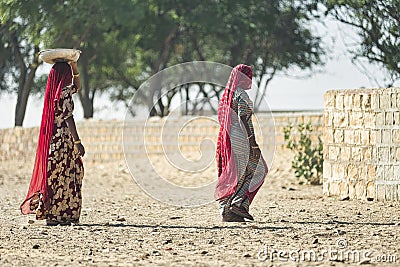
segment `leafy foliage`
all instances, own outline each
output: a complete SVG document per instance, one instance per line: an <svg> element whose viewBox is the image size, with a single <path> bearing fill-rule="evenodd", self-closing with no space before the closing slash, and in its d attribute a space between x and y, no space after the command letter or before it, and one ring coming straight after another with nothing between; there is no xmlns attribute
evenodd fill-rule
<svg viewBox="0 0 400 267"><path fill-rule="evenodd" d="M320 137L318 137L318 144L314 146L311 139L312 127L310 123L304 124L303 123L298 125L297 130L291 124L284 128L284 138L287 143L286 147L295 152L294 158L292 162L292 167L295 171L295 174L297 178L303 177L312 184L321 184L323 167L323 145L322 141Z"/></svg>
<svg viewBox="0 0 400 267"><path fill-rule="evenodd" d="M232 66L244 62L254 67L254 74L259 86L266 81L259 92L255 103L256 109L260 106L269 81L279 72L284 72L295 66L302 69L310 69L322 63L320 56L324 53L319 37L314 35L308 26L312 18L311 12L317 8L315 5L297 4L292 1L281 0L247 1L219 1L211 0L201 1L197 0L188 2L164 1L151 1L155 6L150 5L150 10L139 24L144 26L137 45L145 51L151 52L142 56L143 71L149 73L144 76L151 76L160 70L175 64L195 60L202 60L215 61ZM157 104L154 114L162 116L168 112L168 104L170 97L163 97ZM149 92L148 98L158 98L163 92ZM178 88L175 93L180 94L183 99L186 95L185 88ZM135 80L135 76L124 75L129 85L134 83L129 80ZM211 89L209 97L214 96L215 91ZM201 86L192 86L190 91ZM217 95L224 88L218 88ZM125 96L126 92L117 95Z"/></svg>
<svg viewBox="0 0 400 267"><path fill-rule="evenodd" d="M35 4L34 1L25 1L24 5L20 4L19 1L10 1L0 4L0 76L1 78L0 89L10 92L18 91L21 78L28 70L30 64L34 61L35 47L39 45L41 32L43 28L38 25L42 25L44 19L42 15L36 12L29 11L39 9L39 5Z"/></svg>
<svg viewBox="0 0 400 267"><path fill-rule="evenodd" d="M128 103L142 82L161 70L176 64L195 60L220 62L232 66L242 62L254 66L254 75L259 85L264 84L255 102L256 108L259 106L269 81L278 73L283 73L293 67L304 69L311 69L323 63L320 57L325 52L321 46L320 38L309 28L317 5L302 1L280 0L251 0L247 1L231 0L199 0L187 1L165 0L123 0L119 1L97 0L72 0L55 2L51 0L36 1L30 0L21 1L8 0L0 5L1 32L0 41L0 50L5 57L0 59L0 78L14 76L13 82L9 79L1 79L15 84L20 73L12 68L17 66L15 57L11 55L9 33L15 32L18 37L18 47L27 52L24 58L27 66L36 55L32 47L39 49L58 47L76 48L83 51L79 63L82 85L79 95L86 119L93 116L93 103L96 95L106 91L111 94L112 99ZM146 106L153 115L163 116L168 114L172 98L177 97L185 99L195 95L203 95L208 99L217 98L223 88L201 84L193 86L181 86L164 95L164 91L150 90L141 95L137 104ZM187 114L203 108L208 104L212 110L217 110L208 103L195 103L188 107ZM43 79L37 77L37 86L33 85L36 92ZM8 87L0 83L3 88Z"/></svg>
<svg viewBox="0 0 400 267"><path fill-rule="evenodd" d="M388 82L387 86L391 86L396 81L400 79L400 24L400 1L395 0L325 0L327 9L326 13L331 15L336 19L341 22L351 26L356 29L361 40L358 49L352 50L355 59L366 59L370 62L379 64L385 68L388 72Z"/></svg>
<svg viewBox="0 0 400 267"><path fill-rule="evenodd" d="M38 58L38 54L41 42L46 39L47 34L45 30L48 25L45 20L45 14L41 12L42 8L41 4L37 1L27 0L21 3L21 1L10 0L4 1L0 4L0 43L1 47L0 68L0 89L10 92L16 92L17 96L17 102L15 112L15 126L22 126L25 114L28 98L35 81L36 71L41 63Z"/></svg>

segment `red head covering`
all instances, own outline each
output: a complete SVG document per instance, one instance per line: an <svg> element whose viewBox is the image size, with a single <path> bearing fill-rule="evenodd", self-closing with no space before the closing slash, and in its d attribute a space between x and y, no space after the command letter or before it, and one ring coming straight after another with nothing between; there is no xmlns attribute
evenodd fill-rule
<svg viewBox="0 0 400 267"><path fill-rule="evenodd" d="M218 118L220 125L220 129L218 137L216 156L218 168L218 181L214 197L218 200L230 195L235 191L237 178L237 169L232 156L231 143L229 135L231 123L232 103L232 98L237 87L239 87L246 90L251 88L252 78L252 71L251 67L243 64L240 64L233 68L219 104L218 111Z"/></svg>
<svg viewBox="0 0 400 267"><path fill-rule="evenodd" d="M43 203L47 204L48 191L47 190L47 168L50 143L52 135L55 113L55 109L58 103L62 90L65 86L70 85L72 81L72 71L70 65L64 62L60 62L53 65L48 76L45 95L39 136L34 167L27 196L20 207L22 213L25 214L34 213L35 211L30 209L30 201L38 192L42 197Z"/></svg>

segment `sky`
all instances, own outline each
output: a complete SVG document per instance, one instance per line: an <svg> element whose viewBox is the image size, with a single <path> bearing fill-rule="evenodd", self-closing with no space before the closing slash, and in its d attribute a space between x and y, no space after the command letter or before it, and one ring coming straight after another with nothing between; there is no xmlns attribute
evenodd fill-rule
<svg viewBox="0 0 400 267"><path fill-rule="evenodd" d="M383 84L383 74L380 67L370 64L363 64L373 76L370 78L358 67L351 62L351 55L348 51L348 47L352 45L357 38L354 30L347 26L333 21L325 21L325 26L320 25L315 25L315 30L319 32L323 38L323 43L329 50L325 65L322 69L309 76L310 72L293 71L286 75L279 75L272 80L267 90L266 101L272 110L323 110L323 95L327 90L338 89L351 89L363 87L370 88L375 88ZM122 104L109 102L107 95L100 95L95 100L95 107L94 120L102 120L117 119L122 120L125 118L126 110ZM12 128L14 124L14 116L16 101L16 97L8 94L0 94L0 128ZM24 123L24 127L31 127L40 125L41 115L43 104L43 99L30 96L28 103ZM83 120L83 112L79 100L75 97L75 107L74 116L77 121ZM44 64L41 72L48 73L51 67L49 64ZM298 76L304 77L299 80Z"/></svg>

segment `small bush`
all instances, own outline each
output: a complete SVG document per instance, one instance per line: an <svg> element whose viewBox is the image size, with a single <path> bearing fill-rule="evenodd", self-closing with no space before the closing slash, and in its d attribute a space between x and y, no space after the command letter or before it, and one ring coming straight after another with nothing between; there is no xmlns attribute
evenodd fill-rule
<svg viewBox="0 0 400 267"><path fill-rule="evenodd" d="M323 162L323 145L322 141L320 137L318 137L318 145L313 144L311 139L312 127L310 122L306 124L302 123L295 129L291 124L284 128L284 138L286 143L286 147L295 152L294 158L292 162L292 167L295 171L295 176L298 178L303 177L310 183L316 185L321 184L322 180Z"/></svg>

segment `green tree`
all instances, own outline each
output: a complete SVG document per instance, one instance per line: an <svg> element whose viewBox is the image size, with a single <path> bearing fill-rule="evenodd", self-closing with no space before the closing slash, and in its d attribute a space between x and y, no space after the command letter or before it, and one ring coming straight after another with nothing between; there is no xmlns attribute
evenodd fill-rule
<svg viewBox="0 0 400 267"><path fill-rule="evenodd" d="M44 30L46 26L44 13L41 13L42 7L35 1L15 1L11 0L2 3L0 6L0 43L1 47L0 68L0 79L1 77L0 89L17 93L17 103L15 109L15 126L22 126L24 120L27 103L32 86L34 85L36 72L41 63L38 58L38 54L42 38L45 38L46 34ZM31 12L36 9L39 12Z"/></svg>
<svg viewBox="0 0 400 267"><path fill-rule="evenodd" d="M174 1L150 0L144 7L142 16L136 18L126 25L126 30L135 34L124 41L130 44L124 46L124 53L127 57L124 70L118 69L117 75L122 76L122 80L132 91L117 94L122 98L128 96L128 100L136 92L140 84L146 79L161 70L167 67L174 50L174 43L181 33L182 29L180 25L179 17L176 15ZM151 115L165 115L166 109L161 97L161 91L152 88L140 96L140 101L145 104L150 111ZM156 105L152 104L156 101Z"/></svg>
<svg viewBox="0 0 400 267"><path fill-rule="evenodd" d="M254 66L254 76L257 82L259 90L255 100L255 110L259 109L269 83L278 73L284 73L293 68L310 69L322 63L320 57L324 52L321 46L321 39L311 32L310 23L314 18L311 13L318 9L317 5L305 4L305 1L268 0L260 1L254 0L252 1L220 1L218 12L218 17L222 18L222 27L218 28L216 34L224 40L226 55L229 59L226 63L232 66L244 62Z"/></svg>
<svg viewBox="0 0 400 267"><path fill-rule="evenodd" d="M33 89L44 91L38 86L43 86L44 77L39 77L35 80L36 71L41 62L38 58L39 49L61 47L81 49L83 52L79 61L82 83L82 90L78 93L84 112L84 117L89 118L93 116L93 105L96 94L112 87L116 82L110 74L110 65L120 66L126 58L120 54L118 39L128 38L128 31L125 26L125 37L120 34L121 30L126 22L141 16L140 7L136 1L125 0L116 2L101 0L73 0L55 4L52 0L34 1L28 0L24 1L7 1L0 5L1 30L0 42L2 53L0 59L0 66L1 88L18 92L18 99L16 109L16 120L15 125L22 125L28 98ZM113 60L105 61L111 59L120 59L120 61ZM19 88L14 88L17 83Z"/></svg>
<svg viewBox="0 0 400 267"><path fill-rule="evenodd" d="M0 58L0 77L15 75L16 81L24 72L12 70L18 67L24 71L23 64L18 65L17 56L9 56L14 52L9 35L13 33L18 39L14 46L24 52L25 66L33 81L38 64L37 55L38 48L69 47L83 50L79 63L82 81L82 89L78 94L83 107L85 119L93 116L93 104L96 95L106 90L112 93L113 99L128 101L143 81L166 67L193 60L206 60L224 63L232 66L241 63L246 63L254 66L254 74L259 84L272 79L276 73L287 71L293 66L308 70L321 63L320 56L323 52L318 37L312 34L308 26L312 18L309 14L317 8L312 5L286 0L241 1L237 0L199 0L187 1L165 0L123 0L115 2L104 0L71 0L56 4L52 0L34 1L9 1L1 5L1 31L5 33L0 37L1 47L4 51L5 59ZM172 98L180 95L181 99L189 100L194 95L202 95L206 101L188 106L185 112L192 113L208 104L212 109L217 110L207 99L218 98L222 88L198 83L196 86L182 86L171 91L164 95L164 89L157 90L153 88L140 95L139 102L147 107L152 115L164 116L168 113ZM256 107L261 104L261 99L265 92L265 84L256 100ZM26 100L32 87L32 83L27 83L24 91ZM26 109L17 106L16 112L24 114ZM43 78L39 77L36 84L43 83Z"/></svg>
<svg viewBox="0 0 400 267"><path fill-rule="evenodd" d="M388 74L388 82L387 86L391 86L396 81L400 78L400 12L400 0L326 0L325 2L327 9L326 13L332 16L339 21L353 27L357 32L360 39L359 47L351 51L355 59L366 59L371 63L378 63L386 69Z"/></svg>
<svg viewBox="0 0 400 267"><path fill-rule="evenodd" d="M148 77L171 65L194 60L202 60L215 61L233 66L240 63L246 63L254 66L254 74L260 88L255 104L257 109L261 104L268 83L277 73L286 71L293 67L304 69L311 69L322 62L320 57L324 52L320 44L320 38L311 32L309 24L313 17L311 13L317 9L317 5L298 4L288 0L241 1L215 0L185 2L153 0L149 2L148 10L139 24L144 25L137 33L139 38L133 49L141 48L145 53L141 54L144 77ZM147 106L152 109L150 114L162 116L168 112L168 104L173 96L179 93L182 99L189 100L189 95L201 95L217 98L223 88L212 86L210 90L205 90L205 85L185 86L172 91L163 97L162 91L147 91ZM136 80L134 76L129 77L125 75L127 84L133 84L129 80ZM120 100L130 94L119 93ZM189 94L190 90L198 90L196 94ZM192 105L195 109L200 106ZM153 106L154 101L158 102Z"/></svg>
<svg viewBox="0 0 400 267"><path fill-rule="evenodd" d="M183 42L187 39L189 28L182 15L190 16L194 14L193 9L197 6L202 6L202 1L179 2L179 1L152 0L147 2L143 11L143 16L137 18L124 25L132 34L127 38L123 39L120 46L126 57L123 67L115 68L114 77L122 81L122 83L113 94L113 98L128 103L134 93L142 93L139 97L140 104L144 104L148 108L151 115L156 115L163 116L168 113L170 101L179 90L171 90L163 97L163 90L157 90L157 85L144 92L138 92L137 90L141 83L153 75L169 66L187 61L196 59L190 56L186 57L189 44Z"/></svg>
<svg viewBox="0 0 400 267"><path fill-rule="evenodd" d="M83 51L79 61L82 83L82 88L78 93L83 109L85 118L92 118L94 112L93 105L96 94L103 92L116 84L116 82L112 74L120 69L126 59L121 43L126 44L125 39L130 39L129 32L125 25L135 25L129 21L134 21L142 16L141 7L136 1L124 0L115 2L104 0L73 0L66 1L61 5L54 5L52 1L48 1L47 10L47 19L52 25L48 30L50 33L51 38L47 43L48 47L72 47ZM135 30L132 26L131 30Z"/></svg>

